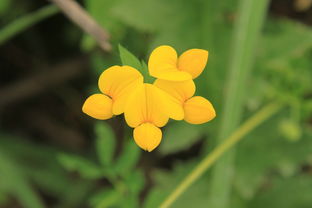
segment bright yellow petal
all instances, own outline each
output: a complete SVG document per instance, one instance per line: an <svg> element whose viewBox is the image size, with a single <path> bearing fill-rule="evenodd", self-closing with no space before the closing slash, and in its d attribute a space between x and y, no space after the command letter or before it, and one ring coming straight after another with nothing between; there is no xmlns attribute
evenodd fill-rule
<svg viewBox="0 0 312 208"><path fill-rule="evenodd" d="M150 87L156 96L157 104L156 108L157 108L167 115L171 118L175 120L182 120L184 117L184 112L183 107L180 101L166 92L153 85L150 85Z"/></svg>
<svg viewBox="0 0 312 208"><path fill-rule="evenodd" d="M192 76L188 73L182 71L174 70L166 70L158 72L153 75L151 74L153 77L165 80L174 81L184 81L192 79Z"/></svg>
<svg viewBox="0 0 312 208"><path fill-rule="evenodd" d="M192 75L193 80L194 79L200 75L204 69L208 60L208 51L200 49L192 49L188 50L181 55L178 60L178 66L179 70L186 72L187 72Z"/></svg>
<svg viewBox="0 0 312 208"><path fill-rule="evenodd" d="M175 98L182 104L188 99L192 97L194 95L196 88L194 83L193 80L181 81L182 82L169 81L158 79L154 82L155 87L156 86L166 92Z"/></svg>
<svg viewBox="0 0 312 208"><path fill-rule="evenodd" d="M156 48L151 54L148 62L148 66L150 75L157 78L166 80L179 81L183 81L188 80L192 78L189 73L184 72L180 71L177 67L178 60L176 51L172 47L165 45Z"/></svg>
<svg viewBox="0 0 312 208"><path fill-rule="evenodd" d="M100 77L98 82L100 90L105 94L111 97L113 101L113 113L116 115L123 113L125 104L128 98L129 94L139 85L143 83L143 77L139 71L129 66L112 66L103 72Z"/></svg>
<svg viewBox="0 0 312 208"><path fill-rule="evenodd" d="M135 128L133 133L134 139L137 145L144 150L150 152L156 148L160 143L162 138L162 133L160 129L154 125L150 123L144 123L139 126Z"/></svg>
<svg viewBox="0 0 312 208"><path fill-rule="evenodd" d="M101 94L94 94L87 98L85 102L82 107L82 111L86 114L94 118L102 120L108 119L112 117L113 116L112 111L112 101L108 96Z"/></svg>
<svg viewBox="0 0 312 208"><path fill-rule="evenodd" d="M139 80L141 81L136 81L132 83L119 94L118 97L113 100L113 108L112 110L114 115L119 115L123 113L124 111L125 105L128 100L130 94L138 87L143 85L143 81Z"/></svg>
<svg viewBox="0 0 312 208"><path fill-rule="evenodd" d="M146 98L145 89L144 85L140 85L134 92L132 92L128 99L127 104L126 102L124 113L125 119L127 123L130 127L136 127L142 123L143 123L145 119L145 115L144 113L146 110Z"/></svg>
<svg viewBox="0 0 312 208"><path fill-rule="evenodd" d="M184 109L185 115L184 120L192 124L201 124L209 121L216 117L216 113L212 105L208 100L204 98L199 96L195 96L186 101L184 105Z"/></svg>
<svg viewBox="0 0 312 208"><path fill-rule="evenodd" d="M136 89L130 96L125 107L125 118L128 125L132 127L136 127L141 124L146 122L150 122L159 127L163 126L168 122L169 116L164 113L162 107L161 103L159 102L159 98L158 91L153 89L154 86L150 84L145 84L136 88Z"/></svg>
<svg viewBox="0 0 312 208"><path fill-rule="evenodd" d="M151 84L145 84L146 102L146 107L147 105L146 112L146 121L154 124L159 127L163 126L168 122L170 115L167 114L165 103L168 100L164 100L163 95L161 90Z"/></svg>

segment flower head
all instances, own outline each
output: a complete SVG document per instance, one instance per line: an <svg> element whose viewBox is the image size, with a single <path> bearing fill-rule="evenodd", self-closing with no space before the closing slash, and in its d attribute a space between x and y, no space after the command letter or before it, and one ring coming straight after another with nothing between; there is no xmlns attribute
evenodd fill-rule
<svg viewBox="0 0 312 208"><path fill-rule="evenodd" d="M162 137L162 132L160 128L164 126L170 118L176 120L184 120L192 124L200 124L209 121L215 117L215 111L211 103L203 97L197 96L194 97L196 87L192 79L200 75L206 64L208 57L208 52L201 49L192 49L185 52L178 58L177 54L173 48L169 46L160 46L153 51L150 57L148 65L150 74L158 79L152 84L144 83L142 74L134 68L129 66L113 66L105 70L100 76L98 83L101 93L94 94L87 98L81 110L91 117L102 120L108 119L115 115L119 115L123 113L127 124L134 129L133 134L134 139L137 145L143 149L149 152L153 150L160 144Z"/></svg>
<svg viewBox="0 0 312 208"><path fill-rule="evenodd" d="M177 53L174 48L164 45L156 48L151 54L148 62L148 66L150 75L156 78L173 81L186 81L184 80L194 79L200 75L204 69L208 60L208 51L200 49L191 49L186 51L178 58Z"/></svg>

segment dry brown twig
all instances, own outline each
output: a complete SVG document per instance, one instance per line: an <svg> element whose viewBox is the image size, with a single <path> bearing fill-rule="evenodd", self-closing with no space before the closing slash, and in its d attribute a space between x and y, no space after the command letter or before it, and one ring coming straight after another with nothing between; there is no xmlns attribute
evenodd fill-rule
<svg viewBox="0 0 312 208"><path fill-rule="evenodd" d="M110 51L111 49L111 45L108 40L109 40L109 36L108 32L104 29L75 1L73 0L49 0L59 7L64 14L81 28L87 33L91 35L98 43L102 49L106 51Z"/></svg>

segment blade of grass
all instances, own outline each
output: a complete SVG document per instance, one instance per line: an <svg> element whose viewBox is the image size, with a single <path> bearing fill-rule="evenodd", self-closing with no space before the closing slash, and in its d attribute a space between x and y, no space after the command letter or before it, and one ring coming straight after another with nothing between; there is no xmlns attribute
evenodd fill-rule
<svg viewBox="0 0 312 208"><path fill-rule="evenodd" d="M246 82L250 71L258 37L266 14L268 4L268 0L251 1L249 0L241 0L239 4L238 18L235 25L232 46L231 55L229 63L229 71L227 79L226 93L223 101L224 107L221 117L221 125L219 134L217 139L217 143L222 143L236 128L240 121L243 108L243 97L246 92ZM235 154L233 149L232 151L226 153L218 162L215 167L212 174L210 201L211 202L210 206L216 208L225 208L228 204L231 187L231 182L234 169L233 163Z"/></svg>
<svg viewBox="0 0 312 208"><path fill-rule="evenodd" d="M0 45L1 45L23 31L37 23L57 13L59 10L56 6L52 5L49 5L29 14L28 14L17 19L8 25L1 29L0 30Z"/></svg>
<svg viewBox="0 0 312 208"><path fill-rule="evenodd" d="M186 191L187 188L191 185L221 157L224 153L230 149L242 139L250 132L281 109L282 105L278 103L271 103L260 110L256 113L250 118L228 137L224 139L224 141L218 146L201 161L184 179L174 190L166 199L160 206L162 208L166 208L170 206L182 193Z"/></svg>

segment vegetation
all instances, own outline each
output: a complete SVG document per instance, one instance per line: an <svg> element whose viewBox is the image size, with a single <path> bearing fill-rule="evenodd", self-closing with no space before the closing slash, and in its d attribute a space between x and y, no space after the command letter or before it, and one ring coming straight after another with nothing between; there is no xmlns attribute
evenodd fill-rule
<svg viewBox="0 0 312 208"><path fill-rule="evenodd" d="M244 0L224 1L202 0L85 0L77 1L84 9L109 35L109 39L105 36L105 46L99 44L99 39L80 25L76 25L56 0L40 1L0 0L0 207L52 208L106 207L137 208L171 207L254 208L262 207L307 208L312 206L312 128L312 69L312 2L308 0L304 1L262 0L256 1ZM202 75L195 80L197 93L210 100L216 109L217 116L213 121L199 125L171 121L162 129L163 137L160 146L152 152L145 152L135 145L132 136L132 129L125 124L123 116L118 116L108 121L97 121L82 113L81 107L88 95L98 92L97 85L98 76L104 69L116 64L125 64L135 67L147 77L145 64L151 51L156 47L164 44L173 46L180 53L191 48L201 48L209 51L209 61Z"/></svg>

